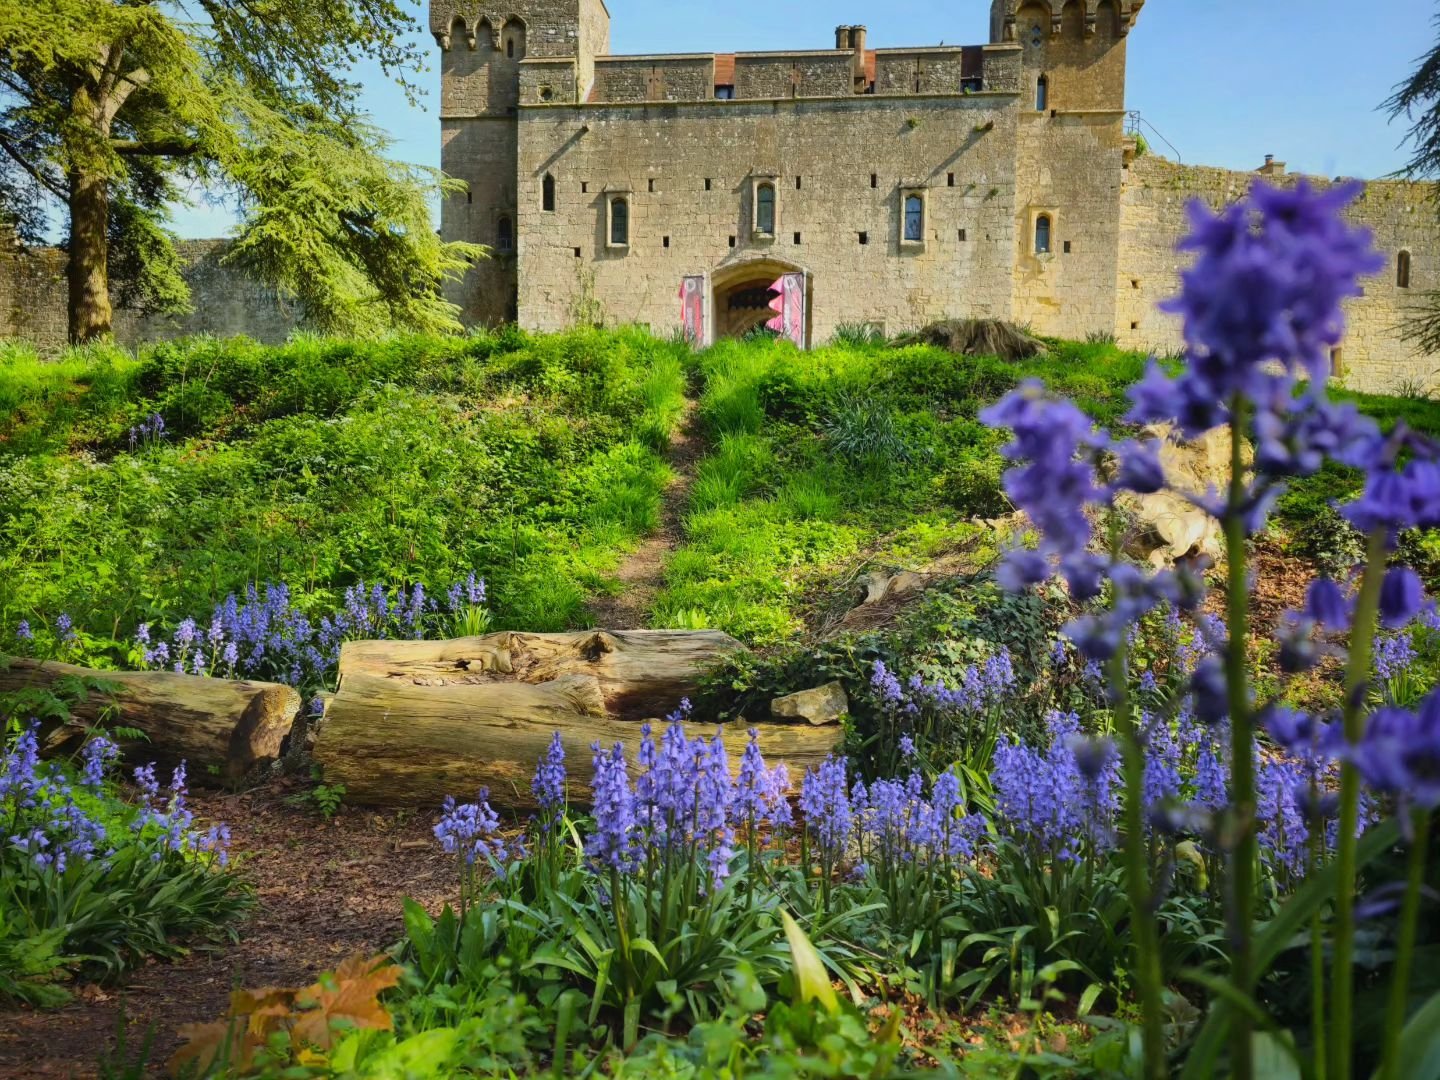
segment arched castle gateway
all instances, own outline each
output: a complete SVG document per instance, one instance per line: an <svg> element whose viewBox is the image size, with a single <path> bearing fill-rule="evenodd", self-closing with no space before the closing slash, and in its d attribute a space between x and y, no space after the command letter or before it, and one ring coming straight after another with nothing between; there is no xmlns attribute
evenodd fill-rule
<svg viewBox="0 0 1440 1080"><path fill-rule="evenodd" d="M993 0L988 45L871 50L864 26L839 27L833 48L794 52L610 56L608 12L602 0L431 0L430 26L442 51L442 167L471 186L443 206L442 234L494 249L452 293L470 323L516 320L531 330L557 330L598 309L609 321L646 323L659 334L683 328L703 343L769 322L802 345L827 340L841 323L872 323L894 333L946 316L1004 317L1053 335L1114 334L1122 345L1163 350L1179 348L1178 325L1154 306L1176 288L1186 203L1196 195L1217 203L1241 196L1256 174L1182 166L1138 151L1125 123L1125 52L1145 0ZM1350 337L1332 359L1336 372L1364 389L1433 381L1440 359L1419 356L1398 332L1407 304L1440 284L1433 210L1415 184L1372 183L1354 215L1373 228L1392 265L1352 304ZM1269 159L1260 172L1281 178L1285 167Z"/></svg>

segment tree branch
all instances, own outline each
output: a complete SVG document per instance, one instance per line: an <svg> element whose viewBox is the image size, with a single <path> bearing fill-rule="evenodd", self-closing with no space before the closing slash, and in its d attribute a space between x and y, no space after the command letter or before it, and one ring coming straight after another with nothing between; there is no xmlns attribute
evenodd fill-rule
<svg viewBox="0 0 1440 1080"><path fill-rule="evenodd" d="M158 139L147 140L141 139L114 139L109 144L110 149L117 154L128 156L147 156L180 157L189 156L198 152L199 144L197 140L179 137L169 137Z"/></svg>
<svg viewBox="0 0 1440 1080"><path fill-rule="evenodd" d="M43 174L39 169L31 164L4 136L0 134L0 148L42 187L58 198L64 200L68 198L68 193Z"/></svg>

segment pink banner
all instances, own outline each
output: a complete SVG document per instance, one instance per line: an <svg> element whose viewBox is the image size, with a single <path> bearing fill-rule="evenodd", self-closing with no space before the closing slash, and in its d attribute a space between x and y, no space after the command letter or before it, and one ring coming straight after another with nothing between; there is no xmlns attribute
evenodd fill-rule
<svg viewBox="0 0 1440 1080"><path fill-rule="evenodd" d="M805 310L805 275L801 273L789 273L782 275L770 288L778 294L768 306L780 313L767 323L767 327L782 337L791 341L799 348L804 349L806 345Z"/></svg>
<svg viewBox="0 0 1440 1080"><path fill-rule="evenodd" d="M681 316L683 331L692 344L698 347L706 344L705 319L705 280L703 276L688 276L683 278L679 295L682 306Z"/></svg>

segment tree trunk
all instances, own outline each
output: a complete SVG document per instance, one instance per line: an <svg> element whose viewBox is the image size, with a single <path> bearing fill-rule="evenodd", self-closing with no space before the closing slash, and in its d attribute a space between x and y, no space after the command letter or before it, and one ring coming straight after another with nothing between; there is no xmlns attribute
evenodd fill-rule
<svg viewBox="0 0 1440 1080"><path fill-rule="evenodd" d="M67 702L72 717L68 723L42 723L43 746L49 754L72 748L87 727L135 729L144 733L143 740L118 740L128 759L170 766L186 761L192 781L237 783L277 757L301 707L300 695L290 687L269 683L214 679L164 672L113 672L93 670L56 662L0 657L0 695L47 690Z"/></svg>
<svg viewBox="0 0 1440 1080"><path fill-rule="evenodd" d="M590 799L592 742L608 747L622 741L633 763L640 736L639 724L596 715L605 707L600 682L593 676L571 674L542 684L503 682L418 685L413 681L351 672L329 704L313 754L327 782L344 784L346 801L362 805L438 807L447 795L472 800L481 787L489 788L492 805L524 812L536 809L529 782L555 731L559 731L565 748L572 803L583 805ZM844 736L840 726L757 724L761 749L769 764L787 763L795 787L808 769L819 765ZM737 771L748 735L740 728L724 733L732 771ZM653 732L658 740L667 725L658 723Z"/></svg>
<svg viewBox="0 0 1440 1080"><path fill-rule="evenodd" d="M623 720L653 719L673 712L683 698L695 692L699 676L726 656L744 648L738 641L718 631L592 631L560 634L497 633L482 637L444 641L379 641L347 642L342 648L339 669L341 693L352 675L369 675L430 686L511 682L544 683L574 674L596 679L606 716Z"/></svg>
<svg viewBox="0 0 1440 1080"><path fill-rule="evenodd" d="M76 167L68 173L70 222L69 259L67 271L69 340L76 345L108 336L112 330L112 314L108 278L108 250L109 198L107 177L100 172Z"/></svg>

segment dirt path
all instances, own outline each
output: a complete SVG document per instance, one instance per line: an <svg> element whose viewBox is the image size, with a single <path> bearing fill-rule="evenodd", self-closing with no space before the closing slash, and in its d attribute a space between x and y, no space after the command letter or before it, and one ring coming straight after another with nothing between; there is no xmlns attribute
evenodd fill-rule
<svg viewBox="0 0 1440 1080"><path fill-rule="evenodd" d="M256 890L256 905L242 925L240 944L198 951L174 964L149 964L131 973L119 987L80 986L74 1003L53 1011L0 1010L0 1079L94 1077L99 1059L113 1050L122 1006L132 1060L152 1024L156 1033L150 1073L159 1077L176 1044L175 1033L181 1024L216 1019L224 1012L232 987L303 986L350 954L381 952L402 938L401 900L410 895L434 911L452 896L454 868L434 842L432 816L412 813L378 813L346 808L330 823L284 801L286 786L273 784L255 794L198 796L192 800L197 819L228 821L233 831L233 851Z"/></svg>
<svg viewBox="0 0 1440 1080"><path fill-rule="evenodd" d="M696 400L687 397L685 410L672 438L667 459L675 475L662 497L660 528L623 561L615 575L621 591L614 595L599 597L591 602L590 611L597 627L609 630L645 629L649 626L652 606L662 584L666 560L683 538L683 519L694 477L694 467L704 451Z"/></svg>

